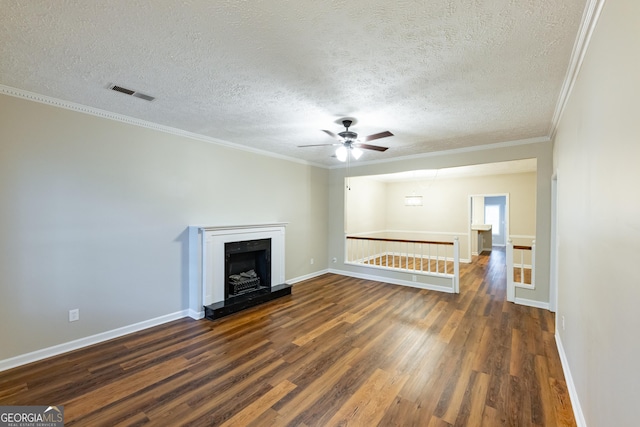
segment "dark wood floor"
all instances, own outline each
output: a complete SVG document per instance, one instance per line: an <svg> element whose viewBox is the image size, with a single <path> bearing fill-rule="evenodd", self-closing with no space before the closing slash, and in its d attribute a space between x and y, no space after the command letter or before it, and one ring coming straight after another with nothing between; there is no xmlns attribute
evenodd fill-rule
<svg viewBox="0 0 640 427"><path fill-rule="evenodd" d="M51 359L0 373L0 405L64 405L66 426L160 425L311 426L353 425L358 426L575 426L572 410L554 341L554 317L549 311L505 303L505 279L504 252L495 251L475 258L473 264L461 266L461 294L451 295L328 274L294 286L292 296L216 321L184 319Z"/></svg>

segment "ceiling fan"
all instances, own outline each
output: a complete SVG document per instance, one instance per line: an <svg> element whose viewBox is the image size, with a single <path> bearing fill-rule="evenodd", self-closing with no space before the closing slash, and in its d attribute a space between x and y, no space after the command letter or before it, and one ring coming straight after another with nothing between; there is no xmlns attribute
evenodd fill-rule
<svg viewBox="0 0 640 427"><path fill-rule="evenodd" d="M337 135L327 129L322 131L326 133L340 142L332 144L318 144L297 146L300 147L328 146L338 146L335 153L336 157L342 162L346 161L350 151L356 161L362 154L362 149L368 149L382 152L386 151L388 147L367 144L362 143L391 136L393 136L392 132L386 131L370 135L361 139L358 139L358 134L349 130L349 127L352 125L353 121L345 118L341 123L346 127L345 131L339 132Z"/></svg>

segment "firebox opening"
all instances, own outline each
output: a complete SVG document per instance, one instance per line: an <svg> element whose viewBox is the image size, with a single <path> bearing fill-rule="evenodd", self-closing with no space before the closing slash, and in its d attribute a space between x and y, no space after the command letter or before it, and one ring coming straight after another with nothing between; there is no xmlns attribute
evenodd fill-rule
<svg viewBox="0 0 640 427"><path fill-rule="evenodd" d="M271 239L259 239L261 240L242 241L225 243L225 299L228 299L254 292L265 290L270 291L271 285Z"/></svg>

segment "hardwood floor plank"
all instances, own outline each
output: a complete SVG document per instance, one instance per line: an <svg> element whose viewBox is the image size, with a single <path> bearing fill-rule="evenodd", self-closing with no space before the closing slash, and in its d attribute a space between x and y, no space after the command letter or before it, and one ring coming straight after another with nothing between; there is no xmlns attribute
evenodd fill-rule
<svg viewBox="0 0 640 427"><path fill-rule="evenodd" d="M483 414L482 422L481 427L494 427L503 425L498 413L497 409L486 405Z"/></svg>
<svg viewBox="0 0 640 427"><path fill-rule="evenodd" d="M428 417L421 413L421 408L415 403L400 397L396 397L395 399L385 412L384 417L379 421L378 426L383 427L423 427Z"/></svg>
<svg viewBox="0 0 640 427"><path fill-rule="evenodd" d="M538 381L540 385L542 404L544 419L544 425L556 425L556 414L553 400L551 387L549 382L550 378L546 360L543 356L535 356L535 370Z"/></svg>
<svg viewBox="0 0 640 427"><path fill-rule="evenodd" d="M255 420L269 409L273 405L291 391L296 388L296 385L290 382L285 380L274 387L268 392L244 408L220 426L225 427L243 427Z"/></svg>
<svg viewBox="0 0 640 427"><path fill-rule="evenodd" d="M454 387L448 387L442 395L435 412L440 418L452 425L456 419L471 376L473 360L475 356L472 352L462 356L464 359L460 367L455 383L453 382L455 377L451 377L448 383ZM444 414L439 408L445 408Z"/></svg>
<svg viewBox="0 0 640 427"><path fill-rule="evenodd" d="M568 391L565 383L554 378L550 378L549 382L552 393L551 394L555 411L558 426L569 427L577 426L573 414L573 410L568 393Z"/></svg>
<svg viewBox="0 0 640 427"><path fill-rule="evenodd" d="M553 312L506 303L506 270L503 251L495 250L474 258L472 264L461 264L460 295L448 294L331 274L326 274L295 285L290 296L215 321L182 319L62 355L0 373L0 405L65 404L65 426L174 425L313 426L339 425L396 426L576 426L555 342Z"/></svg>
<svg viewBox="0 0 640 427"><path fill-rule="evenodd" d="M300 392L291 399L282 405L276 404L274 406L278 413L277 422L278 425L287 425L291 423L298 414L305 411L315 404L318 396L328 393L347 372L351 368L350 364L353 358L360 350L353 348L346 355L333 364L320 376L307 386L307 388L314 391L313 393L307 392Z"/></svg>
<svg viewBox="0 0 640 427"><path fill-rule="evenodd" d="M385 371L378 369L372 375L350 398L335 414L327 423L326 426L348 425L347 424L366 426L375 426L383 418L386 411L406 381L408 377L407 375L394 375Z"/></svg>
<svg viewBox="0 0 640 427"><path fill-rule="evenodd" d="M159 381L183 369L188 365L188 360L181 358L177 358L157 365L151 365L146 369L137 373L109 383L90 392L70 400L63 402L65 409L65 415L71 419L78 418L93 411L98 410L109 404L124 398L149 386L155 384Z"/></svg>
<svg viewBox="0 0 640 427"><path fill-rule="evenodd" d="M521 331L516 329L512 331L511 350L511 354L509 370L509 374L513 376L521 376L522 374L523 366L526 355L527 354L526 347L523 336Z"/></svg>
<svg viewBox="0 0 640 427"><path fill-rule="evenodd" d="M489 384L489 375L482 373L476 373L469 396L465 396L468 398L468 410L461 410L461 414L459 414L454 425L459 426L473 427L482 425L484 415L486 396ZM466 408L467 404L462 406Z"/></svg>
<svg viewBox="0 0 640 427"><path fill-rule="evenodd" d="M440 331L439 336L440 340L449 343L464 316L464 311L460 310L455 310L451 315L444 326Z"/></svg>

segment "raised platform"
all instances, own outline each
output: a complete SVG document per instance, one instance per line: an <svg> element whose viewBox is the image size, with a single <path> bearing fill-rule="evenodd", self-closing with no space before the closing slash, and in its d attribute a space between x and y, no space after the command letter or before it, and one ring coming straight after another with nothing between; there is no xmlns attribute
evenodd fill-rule
<svg viewBox="0 0 640 427"><path fill-rule="evenodd" d="M204 306L205 312L205 318L212 320L218 319L235 313L291 294L291 285L287 284L283 284L272 287L270 290L262 290L250 293L224 301Z"/></svg>

